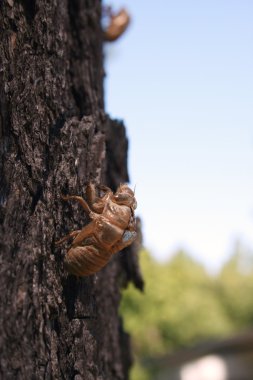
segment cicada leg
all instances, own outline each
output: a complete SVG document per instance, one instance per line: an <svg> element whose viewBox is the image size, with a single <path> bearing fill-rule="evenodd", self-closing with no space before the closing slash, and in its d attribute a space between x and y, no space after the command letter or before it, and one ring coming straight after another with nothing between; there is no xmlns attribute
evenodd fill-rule
<svg viewBox="0 0 253 380"><path fill-rule="evenodd" d="M56 242L55 241L55 245L59 246L60 245L64 242L70 238L76 237L81 231L82 230L75 230L77 231L73 231L68 234L67 235Z"/></svg>
<svg viewBox="0 0 253 380"><path fill-rule="evenodd" d="M71 200L76 200L83 208L89 215L92 211L87 203L82 197L73 195L68 195L66 196L62 195L62 199L66 201Z"/></svg>
<svg viewBox="0 0 253 380"><path fill-rule="evenodd" d="M102 185L97 185L97 188L105 193L102 197L98 197L96 193L96 190L95 185L90 182L87 186L86 189L86 195L87 201L91 209L95 212L101 214L103 211L105 204L105 199L111 190L107 187Z"/></svg>

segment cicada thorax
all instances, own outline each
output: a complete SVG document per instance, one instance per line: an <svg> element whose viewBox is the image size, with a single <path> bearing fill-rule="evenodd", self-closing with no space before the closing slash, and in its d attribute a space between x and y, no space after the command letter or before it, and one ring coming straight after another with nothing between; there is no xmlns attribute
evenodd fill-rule
<svg viewBox="0 0 253 380"><path fill-rule="evenodd" d="M103 217L107 219L110 223L121 228L122 230L126 229L129 223L131 216L131 211L130 207L123 205L118 204L112 200L110 198L107 202L103 211Z"/></svg>
<svg viewBox="0 0 253 380"><path fill-rule="evenodd" d="M97 216L95 222L94 237L98 245L105 249L109 249L113 246L122 238L123 234L129 223L131 216L131 211L129 207L123 205L119 205L112 201L108 200L103 211L102 215Z"/></svg>

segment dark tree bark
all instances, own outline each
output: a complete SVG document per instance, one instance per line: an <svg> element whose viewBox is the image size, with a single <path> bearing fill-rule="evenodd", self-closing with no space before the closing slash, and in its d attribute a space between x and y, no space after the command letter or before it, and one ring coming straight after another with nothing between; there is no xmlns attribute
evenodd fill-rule
<svg viewBox="0 0 253 380"><path fill-rule="evenodd" d="M1 379L104 379L126 379L131 360L129 337L123 330L118 313L121 287L131 280L141 289L142 283L136 259L136 245L119 253L99 274L81 279L68 275L62 265L67 246L62 249L55 249L55 241L71 230L82 227L88 221L87 217L77 205L63 202L59 195L63 193L83 195L86 184L90 181L107 184L115 189L119 183L127 181L127 142L124 126L119 122L110 120L104 113L103 96L103 75L102 35L100 25L101 5L99 0L2 0L0 4L0 138L0 237L1 259L0 290L1 297L0 318Z"/></svg>

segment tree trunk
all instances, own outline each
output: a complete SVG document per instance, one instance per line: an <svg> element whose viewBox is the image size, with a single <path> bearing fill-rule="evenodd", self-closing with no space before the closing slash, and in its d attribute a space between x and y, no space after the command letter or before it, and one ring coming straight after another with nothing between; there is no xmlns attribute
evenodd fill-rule
<svg viewBox="0 0 253 380"><path fill-rule="evenodd" d="M101 379L126 379L131 360L129 337L123 330L118 311L121 287L131 280L141 289L142 283L136 259L136 244L118 255L98 274L80 279L67 274L62 265L67 245L60 249L55 247L55 241L70 231L84 226L89 219L77 205L63 202L60 197L61 193L84 195L85 186L89 181L106 184L115 189L119 183L127 181L127 142L124 126L119 122L110 120L104 113L102 35L100 25L101 5L99 0L3 0L0 4L0 28L1 32L0 53L0 228L1 265L0 286L1 301L0 308L1 333L0 337L1 359L0 379Z"/></svg>

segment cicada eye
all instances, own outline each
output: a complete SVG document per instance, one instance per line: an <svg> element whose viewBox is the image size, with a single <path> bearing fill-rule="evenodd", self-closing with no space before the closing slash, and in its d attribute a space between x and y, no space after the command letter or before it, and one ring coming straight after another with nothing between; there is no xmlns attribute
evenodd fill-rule
<svg viewBox="0 0 253 380"><path fill-rule="evenodd" d="M133 197L126 193L119 193L115 195L115 199L118 204L131 205L133 200Z"/></svg>
<svg viewBox="0 0 253 380"><path fill-rule="evenodd" d="M115 199L117 199L117 201L124 201L128 199L128 196L129 195L120 193L115 195Z"/></svg>

